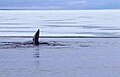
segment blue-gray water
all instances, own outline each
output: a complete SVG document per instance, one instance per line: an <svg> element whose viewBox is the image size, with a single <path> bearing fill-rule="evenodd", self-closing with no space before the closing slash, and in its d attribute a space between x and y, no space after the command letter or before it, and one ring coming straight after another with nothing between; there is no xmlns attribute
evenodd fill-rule
<svg viewBox="0 0 120 77"><path fill-rule="evenodd" d="M26 10L1 10L0 13L0 36L33 36L36 30L39 29L41 30L41 36L87 36L111 37L119 37L120 35L120 10Z"/></svg>
<svg viewBox="0 0 120 77"><path fill-rule="evenodd" d="M84 36L89 37L87 36L102 37L119 37L120 33L120 21L119 23L120 17L120 11L118 10L86 10L72 11L74 10L66 11L54 11L56 10L48 11L50 10L39 11L29 10L25 11L19 10L20 11L14 10L9 11L5 10L5 11L1 10L0 13L0 36L10 36L9 38L0 37L0 77L119 77L120 75L120 50L119 52L120 44L120 39L118 38L55 38L57 39L51 38L40 38L40 42L46 42L49 44L40 44L39 46L35 46L31 44L32 40L31 38L12 38L11 36L33 36L38 28L42 31L41 32L40 36L64 36L62 37L69 36Z"/></svg>

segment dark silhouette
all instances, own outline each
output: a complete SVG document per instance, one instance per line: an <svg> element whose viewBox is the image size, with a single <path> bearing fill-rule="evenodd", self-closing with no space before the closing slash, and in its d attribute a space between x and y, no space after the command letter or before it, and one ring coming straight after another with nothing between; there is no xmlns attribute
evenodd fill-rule
<svg viewBox="0 0 120 77"><path fill-rule="evenodd" d="M35 34L33 38L33 44L35 45L39 45L39 28L38 30Z"/></svg>

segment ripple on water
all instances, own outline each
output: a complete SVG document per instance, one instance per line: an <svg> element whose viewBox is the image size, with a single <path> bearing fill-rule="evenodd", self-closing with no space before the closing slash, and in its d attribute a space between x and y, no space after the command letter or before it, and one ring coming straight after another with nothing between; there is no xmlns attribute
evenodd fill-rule
<svg viewBox="0 0 120 77"><path fill-rule="evenodd" d="M27 48L34 47L33 42L29 41L27 42L0 42L0 49L4 49L15 48ZM60 43L53 41L51 42L40 42L40 46L39 44L40 47L41 45L44 46L65 46L65 44Z"/></svg>

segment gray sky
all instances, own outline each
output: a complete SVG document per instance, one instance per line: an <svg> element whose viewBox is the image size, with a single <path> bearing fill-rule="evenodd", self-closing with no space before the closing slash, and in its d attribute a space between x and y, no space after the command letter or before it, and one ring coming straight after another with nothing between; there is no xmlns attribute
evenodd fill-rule
<svg viewBox="0 0 120 77"><path fill-rule="evenodd" d="M87 9L120 9L120 0L0 0L0 9L59 9L63 10L65 9L72 10Z"/></svg>

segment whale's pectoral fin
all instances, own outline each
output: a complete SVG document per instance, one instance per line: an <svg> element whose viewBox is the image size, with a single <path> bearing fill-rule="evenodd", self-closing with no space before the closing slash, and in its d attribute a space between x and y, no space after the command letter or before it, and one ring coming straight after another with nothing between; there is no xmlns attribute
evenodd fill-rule
<svg viewBox="0 0 120 77"><path fill-rule="evenodd" d="M33 44L35 45L39 45L39 28L38 30L35 34L33 38Z"/></svg>

